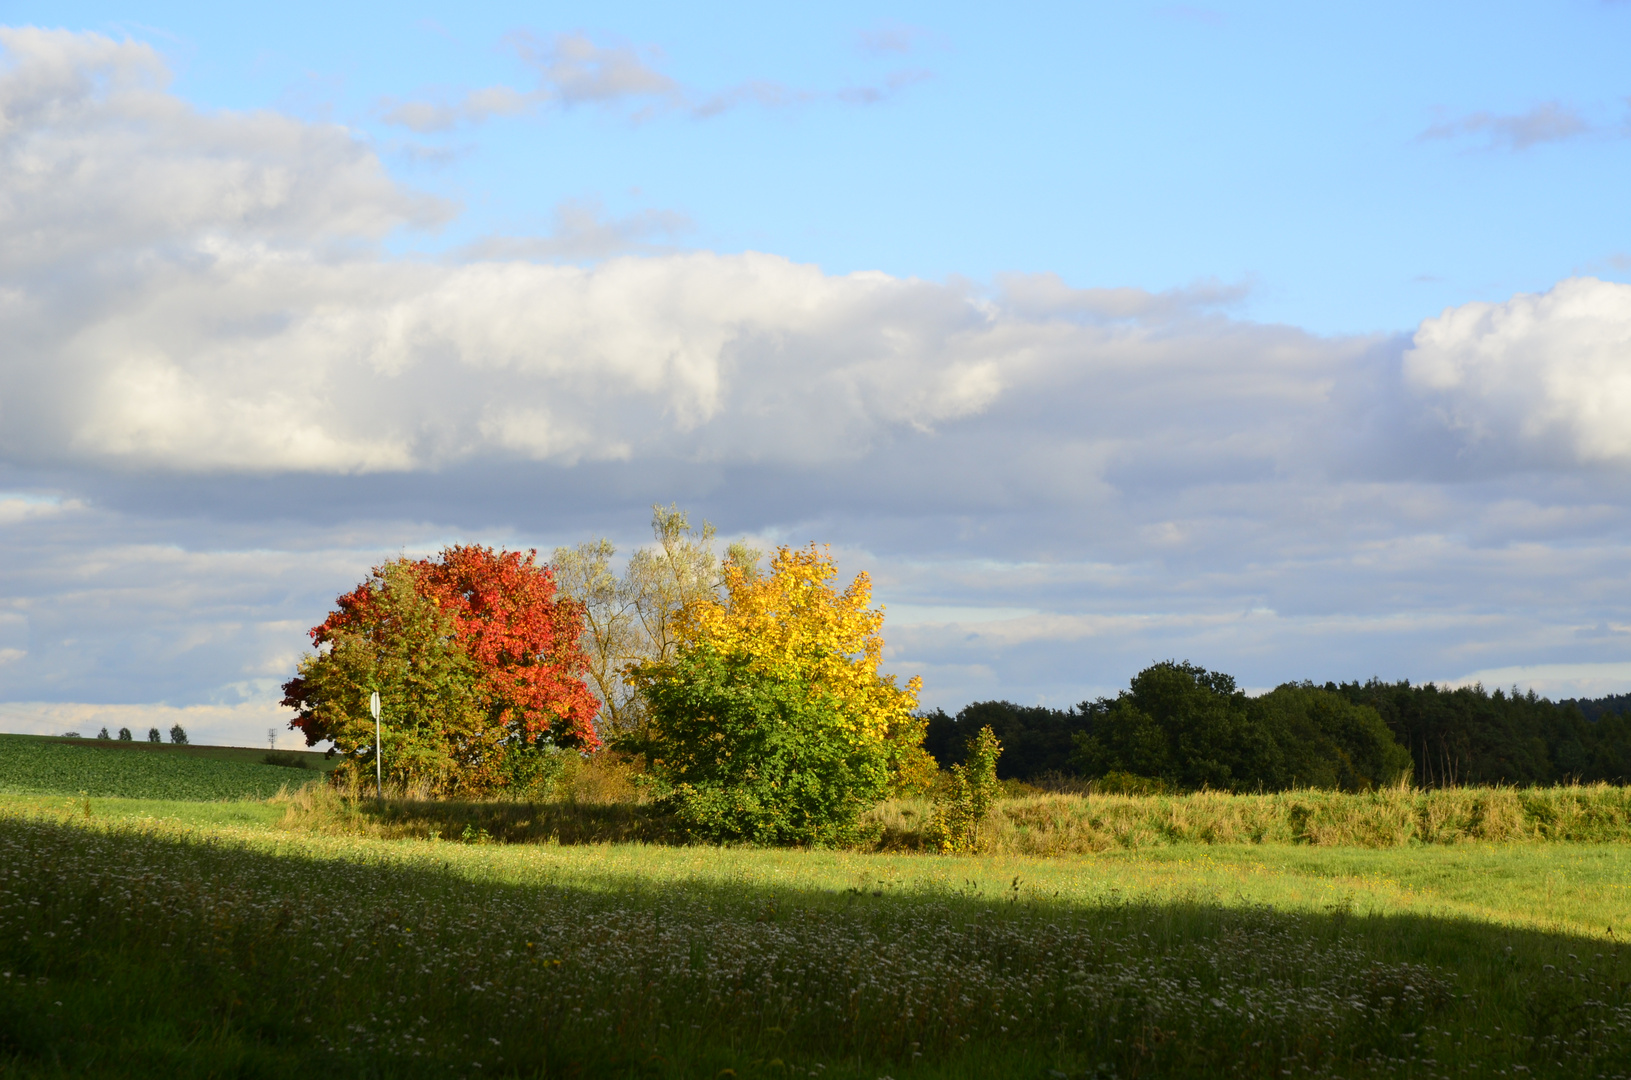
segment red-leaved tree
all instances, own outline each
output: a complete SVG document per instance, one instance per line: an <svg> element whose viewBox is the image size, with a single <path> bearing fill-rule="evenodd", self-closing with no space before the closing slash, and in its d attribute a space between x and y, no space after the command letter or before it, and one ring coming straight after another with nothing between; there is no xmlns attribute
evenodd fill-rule
<svg viewBox="0 0 1631 1080"><path fill-rule="evenodd" d="M585 659L579 645L583 610L573 599L558 597L550 569L537 563L535 552L496 551L482 546L453 546L434 559L395 560L376 568L368 580L338 599L336 609L309 633L318 651L302 660L297 675L284 685L284 703L298 712L291 726L304 732L309 745L330 739L358 779L374 770L374 726L367 705L370 692L379 691L387 715L384 767L394 781L447 793L470 794L529 783L538 776L545 747L598 748L594 722L599 703L582 679Z"/></svg>

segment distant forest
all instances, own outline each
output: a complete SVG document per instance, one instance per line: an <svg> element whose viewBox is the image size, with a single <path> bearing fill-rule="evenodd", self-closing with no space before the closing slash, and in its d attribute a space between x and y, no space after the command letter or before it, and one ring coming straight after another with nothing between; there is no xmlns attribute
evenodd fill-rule
<svg viewBox="0 0 1631 1080"><path fill-rule="evenodd" d="M999 777L1043 784L1106 778L1142 778L1172 791L1203 787L1242 791L1311 787L1370 788L1408 778L1419 788L1493 784L1536 785L1576 782L1631 783L1631 694L1554 702L1535 694L1381 681L1287 685L1253 699L1238 690L1229 676L1170 661L1142 671L1119 696L1061 709L994 701L972 703L953 716L939 709L929 714L925 747L944 768L961 761L968 741L982 726L991 726L1004 748L998 763Z"/></svg>

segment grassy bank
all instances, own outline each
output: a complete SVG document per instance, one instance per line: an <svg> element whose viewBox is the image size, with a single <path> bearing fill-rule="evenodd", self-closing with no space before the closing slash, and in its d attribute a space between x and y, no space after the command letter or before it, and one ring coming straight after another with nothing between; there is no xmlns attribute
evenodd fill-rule
<svg viewBox="0 0 1631 1080"><path fill-rule="evenodd" d="M1392 1075L1622 1075L1631 1070L1631 958L1615 943L1630 919L1626 851L1617 845L1469 845L1378 850L1294 847L1180 847L1061 859L601 845L510 846L314 835L268 827L192 826L9 812L0 826L0 1062L8 1075L297 1076L320 1068L348 1076L767 1076L934 1077ZM1546 890L1578 896L1573 915L1539 919Z"/></svg>

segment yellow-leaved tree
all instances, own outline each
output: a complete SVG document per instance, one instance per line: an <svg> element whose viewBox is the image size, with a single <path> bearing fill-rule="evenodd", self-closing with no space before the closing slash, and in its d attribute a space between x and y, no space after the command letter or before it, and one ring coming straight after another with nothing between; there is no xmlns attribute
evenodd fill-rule
<svg viewBox="0 0 1631 1080"><path fill-rule="evenodd" d="M680 639L672 658L639 666L634 676L649 709L650 733L645 748L666 801L685 826L698 836L772 843L832 844L852 837L859 814L885 794L910 750L922 755L920 724L913 716L921 681L914 677L903 687L881 673L883 612L871 607L870 579L862 572L841 592L833 586L837 571L830 554L812 544L804 549L779 548L765 570L735 555L723 562L720 592L688 603L676 621Z"/></svg>

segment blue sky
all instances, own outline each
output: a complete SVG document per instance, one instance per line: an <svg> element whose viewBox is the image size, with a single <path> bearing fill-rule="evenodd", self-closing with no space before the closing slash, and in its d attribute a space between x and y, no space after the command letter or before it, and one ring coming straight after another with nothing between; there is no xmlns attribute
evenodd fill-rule
<svg viewBox="0 0 1631 1080"><path fill-rule="evenodd" d="M1544 4L1250 5L900 5L831 4L802 11L752 5L282 5L248 14L230 5L7 4L10 21L132 35L161 49L175 71L174 91L203 108L277 109L363 131L403 181L458 201L460 215L433 233L398 237L400 247L437 251L483 235L550 232L561 203L598 204L612 220L666 214L685 227L652 240L721 251L768 250L839 274L861 269L938 279L1048 270L1074 285L1172 288L1207 278L1250 287L1243 314L1323 332L1399 331L1450 305L1541 289L1570 274L1627 277L1631 224L1618 193L1631 157L1624 51L1631 34L1631 4L1576 1ZM521 55L561 33L585 35L605 48L627 48L686 97L683 105L655 96L551 106L426 134L385 123L387 100L448 102L485 87L535 90L539 74ZM778 87L787 103L739 105L700 120L686 107L755 83ZM879 90L875 105L844 104L841 94Z"/></svg>
<svg viewBox="0 0 1631 1080"><path fill-rule="evenodd" d="M0 727L47 731L117 717L188 717L215 737L254 742L277 717L274 693L330 599L383 557L461 540L550 548L602 533L638 545L651 502L674 500L760 543L830 541L846 569L868 569L891 610L891 662L926 679L928 703L950 707L985 696L1065 704L1114 689L1150 660L1185 656L1263 688L1293 677L1519 681L1556 695L1631 687L1626 495L1631 453L1631 228L1623 192L1631 156L1630 3L1518 5L823 6L802 12L744 5L276 5L4 3L0 111L0 525L13 559L0 573Z"/></svg>

